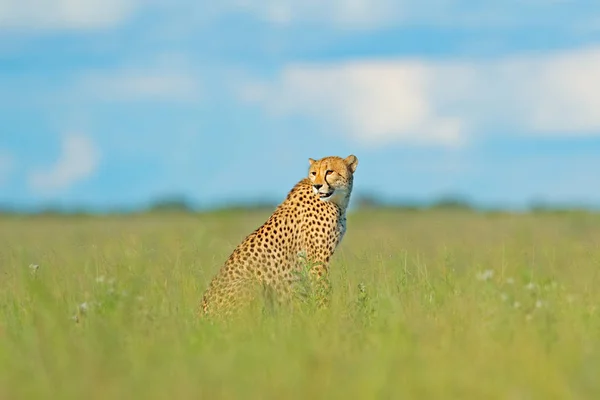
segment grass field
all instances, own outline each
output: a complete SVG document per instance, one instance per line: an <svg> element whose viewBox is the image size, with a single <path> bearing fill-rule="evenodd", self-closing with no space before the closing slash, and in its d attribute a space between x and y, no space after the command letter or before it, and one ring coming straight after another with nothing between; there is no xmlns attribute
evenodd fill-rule
<svg viewBox="0 0 600 400"><path fill-rule="evenodd" d="M242 238L263 222L268 213L226 212L194 215L153 215L103 218L3 217L0 221L0 398L93 399L339 398L516 399L600 399L600 216L582 214L546 215L487 215L463 212L425 212L363 211L350 214L346 236L331 265L333 296L329 311L303 309L292 315L269 316L241 323L212 325L197 319L196 312L204 288L234 247Z"/></svg>

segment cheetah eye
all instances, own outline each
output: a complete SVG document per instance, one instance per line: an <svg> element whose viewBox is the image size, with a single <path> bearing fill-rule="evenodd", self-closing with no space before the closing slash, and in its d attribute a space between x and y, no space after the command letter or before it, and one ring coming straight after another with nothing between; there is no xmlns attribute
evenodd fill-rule
<svg viewBox="0 0 600 400"><path fill-rule="evenodd" d="M326 173L326 175L329 175L334 172L331 170L327 170Z"/></svg>
<svg viewBox="0 0 600 400"><path fill-rule="evenodd" d="M311 175L316 176L316 172L314 170L312 173L311 171Z"/></svg>

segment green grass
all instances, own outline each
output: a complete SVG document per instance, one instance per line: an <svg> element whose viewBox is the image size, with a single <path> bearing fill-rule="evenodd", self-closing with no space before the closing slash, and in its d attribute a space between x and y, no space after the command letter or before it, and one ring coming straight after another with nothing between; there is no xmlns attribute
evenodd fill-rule
<svg viewBox="0 0 600 400"><path fill-rule="evenodd" d="M209 280L239 241L268 217L265 213L220 213L196 215L154 215L106 218L0 218L0 399L43 398L103 399L330 398L600 399L600 216L580 214L548 215L479 215L474 213L365 211L350 215L348 232L331 265L332 303L328 310L299 309L295 314L268 315L235 323L212 325L195 317L202 294Z"/></svg>

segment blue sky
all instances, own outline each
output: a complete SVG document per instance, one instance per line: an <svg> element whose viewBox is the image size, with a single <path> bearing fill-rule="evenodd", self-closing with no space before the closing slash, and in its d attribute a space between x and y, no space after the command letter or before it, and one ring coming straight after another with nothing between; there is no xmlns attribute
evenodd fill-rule
<svg viewBox="0 0 600 400"><path fill-rule="evenodd" d="M201 206L216 206L232 201L281 200L294 183L306 174L308 157L356 154L360 160L355 191L391 199L429 200L440 195L459 194L482 204L518 207L535 200L600 206L600 3L592 1L354 0L209 1L71 0L0 0L0 203L31 209L48 204L102 208L142 206L158 196L185 195Z"/></svg>

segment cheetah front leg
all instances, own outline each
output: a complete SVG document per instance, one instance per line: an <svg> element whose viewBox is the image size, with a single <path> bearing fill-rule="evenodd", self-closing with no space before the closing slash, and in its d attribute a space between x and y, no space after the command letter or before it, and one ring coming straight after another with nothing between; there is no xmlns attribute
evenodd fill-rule
<svg viewBox="0 0 600 400"><path fill-rule="evenodd" d="M310 270L312 280L313 292L315 295L317 308L326 308L330 305L330 301L332 290L331 282L330 282L328 270L328 265L323 262L318 262L312 266Z"/></svg>
<svg viewBox="0 0 600 400"><path fill-rule="evenodd" d="M318 308L325 308L329 306L332 289L328 271L329 257L324 256L310 252L303 252L299 254L299 270L302 276L300 290L303 298L307 299Z"/></svg>

